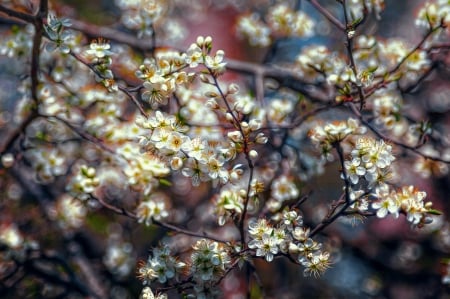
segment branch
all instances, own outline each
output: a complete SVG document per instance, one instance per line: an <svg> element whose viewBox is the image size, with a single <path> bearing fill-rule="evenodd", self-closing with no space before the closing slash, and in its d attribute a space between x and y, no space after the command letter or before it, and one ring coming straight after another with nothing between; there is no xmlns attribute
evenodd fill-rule
<svg viewBox="0 0 450 299"><path fill-rule="evenodd" d="M345 203L341 200L339 200L336 204L336 205L332 207L327 216L323 219L321 223L319 224L310 232L309 237L311 238L318 233L324 229L338 218L344 214L347 209L352 203L353 202L345 202ZM336 212L335 211L340 204L344 203L340 209Z"/></svg>
<svg viewBox="0 0 450 299"><path fill-rule="evenodd" d="M58 116L51 115L51 116L44 115L40 115L43 117L50 118L54 118L59 121L61 122L78 135L84 139L96 145L106 151L112 154L116 154L116 152L111 148L104 144L102 140L90 134L85 132L81 129L72 124L68 121Z"/></svg>
<svg viewBox="0 0 450 299"><path fill-rule="evenodd" d="M50 215L51 211L51 195L41 186L33 182L27 175L28 172L19 169L16 167L10 168L10 173L17 182L30 196L36 200L46 220L51 224L53 221ZM105 289L101 287L102 285L99 280L99 275L95 273L91 265L82 254L82 251L77 247L76 253L77 257L74 261L86 277L86 284L84 287L84 291L96 298L102 299L107 297L107 293ZM68 243L77 245L78 244L61 229L60 234ZM53 227L59 227L56 223Z"/></svg>
<svg viewBox="0 0 450 299"><path fill-rule="evenodd" d="M175 225L152 219L152 223L160 227L168 229L175 232L195 237L200 238L207 238L214 241L226 244L230 243L230 242L210 235L205 232L202 233L196 232L181 228ZM116 213L130 218L134 220L138 220L137 215L134 213L123 208L118 207L110 204L102 199L102 198L91 195L91 198L97 201L104 207Z"/></svg>
<svg viewBox="0 0 450 299"><path fill-rule="evenodd" d="M289 69L273 66L263 65L231 59L226 60L227 69L242 73L249 74L255 76L256 99L261 103L264 96L264 90L263 78L273 78L282 85L292 89L292 90L300 92L309 98L321 102L329 101L329 96L316 90L311 90L314 85L305 81L298 72ZM132 35L124 33L118 30L107 27L97 26L85 23L78 20L71 20L72 24L71 29L77 30L89 36L96 37L100 36L112 41L125 44L135 49L143 51L154 51L152 43L145 40L138 39Z"/></svg>
<svg viewBox="0 0 450 299"><path fill-rule="evenodd" d="M0 149L0 156L11 150L12 147L14 143L25 131L28 126L32 121L38 117L38 115L34 108L32 111L20 125L20 126L14 129L14 130L9 136L5 136L6 141L5 141L3 145Z"/></svg>
<svg viewBox="0 0 450 299"><path fill-rule="evenodd" d="M369 128L372 132L380 138L383 139L388 142L396 145L411 151L425 158L430 160L442 162L448 164L450 164L450 160L445 160L441 158L424 154L415 146L410 146L399 141L394 140L388 136L382 133L373 126L369 121L365 119L362 115L356 108L353 103L349 103L351 109L361 122L363 124Z"/></svg>
<svg viewBox="0 0 450 299"><path fill-rule="evenodd" d="M318 12L322 14L328 21L337 27L340 31L345 32L346 28L342 23L327 10L320 4L319 4L317 0L308 0L312 6L314 6Z"/></svg>
<svg viewBox="0 0 450 299"><path fill-rule="evenodd" d="M8 8L3 5L0 4L0 12L1 12L11 17L22 20L28 23L32 23L35 21L35 17L32 15L28 14Z"/></svg>
<svg viewBox="0 0 450 299"><path fill-rule="evenodd" d="M355 30L351 25L349 22L347 14L347 8L346 1L344 0L342 3L344 11L344 17L346 25L346 30L345 28L346 36L346 47L348 55L350 62L350 66L355 77L355 80L358 80L358 72L354 58L353 51L353 39L355 31ZM356 84L356 87L358 92L360 103L360 110L362 110L364 106L365 100L364 92L362 87L361 84Z"/></svg>

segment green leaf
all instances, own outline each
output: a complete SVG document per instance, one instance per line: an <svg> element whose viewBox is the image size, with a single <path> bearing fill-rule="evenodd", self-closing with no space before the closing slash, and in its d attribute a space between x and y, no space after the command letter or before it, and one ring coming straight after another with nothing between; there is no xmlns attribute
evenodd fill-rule
<svg viewBox="0 0 450 299"><path fill-rule="evenodd" d="M170 187L171 185L172 187L172 184L169 180L163 179L159 179L160 184L166 186Z"/></svg>
<svg viewBox="0 0 450 299"><path fill-rule="evenodd" d="M428 214L437 215L442 215L442 212L438 210L432 209L431 209L427 211Z"/></svg>

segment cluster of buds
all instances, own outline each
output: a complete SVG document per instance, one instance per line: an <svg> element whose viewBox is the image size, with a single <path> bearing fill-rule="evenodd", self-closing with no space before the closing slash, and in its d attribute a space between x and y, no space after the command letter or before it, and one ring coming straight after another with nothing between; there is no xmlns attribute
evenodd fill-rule
<svg viewBox="0 0 450 299"><path fill-rule="evenodd" d="M250 44L254 46L263 47L270 45L272 41L272 37L308 37L312 35L314 31L313 30L315 24L313 20L302 11L295 11L290 7L283 3L281 3L270 7L263 21L259 14L254 13L240 16L237 23L237 34L248 39Z"/></svg>

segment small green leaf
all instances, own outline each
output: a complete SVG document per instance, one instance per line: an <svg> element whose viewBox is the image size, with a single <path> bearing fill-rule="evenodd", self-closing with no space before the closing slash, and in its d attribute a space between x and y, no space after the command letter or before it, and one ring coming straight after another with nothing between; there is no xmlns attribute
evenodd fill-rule
<svg viewBox="0 0 450 299"><path fill-rule="evenodd" d="M172 183L169 181L165 179L160 179L159 181L161 185L168 186L168 187L172 186Z"/></svg>
<svg viewBox="0 0 450 299"><path fill-rule="evenodd" d="M431 209L427 211L428 214L437 215L442 215L442 212L438 210L432 209Z"/></svg>

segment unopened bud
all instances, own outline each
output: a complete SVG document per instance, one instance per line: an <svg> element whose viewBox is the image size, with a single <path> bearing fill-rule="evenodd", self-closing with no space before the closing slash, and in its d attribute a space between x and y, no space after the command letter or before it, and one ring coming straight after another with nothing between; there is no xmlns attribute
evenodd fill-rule
<svg viewBox="0 0 450 299"><path fill-rule="evenodd" d="M170 163L172 170L177 170L181 169L182 165L183 167L183 162L181 158L176 156L172 158Z"/></svg>
<svg viewBox="0 0 450 299"><path fill-rule="evenodd" d="M218 97L218 94L214 92L210 91L207 92L206 91L204 95L209 98L214 98Z"/></svg>
<svg viewBox="0 0 450 299"><path fill-rule="evenodd" d="M217 102L214 98L210 98L212 99L208 99L208 101L206 103L206 107L210 108L211 109L218 109L220 107Z"/></svg>
<svg viewBox="0 0 450 299"><path fill-rule="evenodd" d="M239 92L239 86L237 84L233 83L229 85L228 89L228 93L231 94L235 94Z"/></svg>
<svg viewBox="0 0 450 299"><path fill-rule="evenodd" d="M243 141L243 137L240 131L232 131L227 134L228 138L230 138L233 142L238 143Z"/></svg>
<svg viewBox="0 0 450 299"><path fill-rule="evenodd" d="M249 157L252 159L256 159L258 157L258 153L254 150L250 150L252 151L249 151Z"/></svg>
<svg viewBox="0 0 450 299"><path fill-rule="evenodd" d="M201 74L199 77L202 82L204 83L211 84L211 81L210 81L208 76L205 74Z"/></svg>
<svg viewBox="0 0 450 299"><path fill-rule="evenodd" d="M211 36L207 36L204 40L205 45L210 45L212 42L212 37Z"/></svg>
<svg viewBox="0 0 450 299"><path fill-rule="evenodd" d="M267 143L268 139L263 133L258 133L255 139L256 143L263 144Z"/></svg>
<svg viewBox="0 0 450 299"><path fill-rule="evenodd" d="M251 119L249 123L250 129L251 131L255 131L259 129L261 126L261 121L257 119Z"/></svg>
<svg viewBox="0 0 450 299"><path fill-rule="evenodd" d="M226 117L227 121L232 122L233 122L233 118L234 119L232 114L230 113L226 113Z"/></svg>
<svg viewBox="0 0 450 299"><path fill-rule="evenodd" d="M10 168L14 163L14 159L15 161L13 154L9 153L6 154L1 157L1 159L2 165L6 168Z"/></svg>

